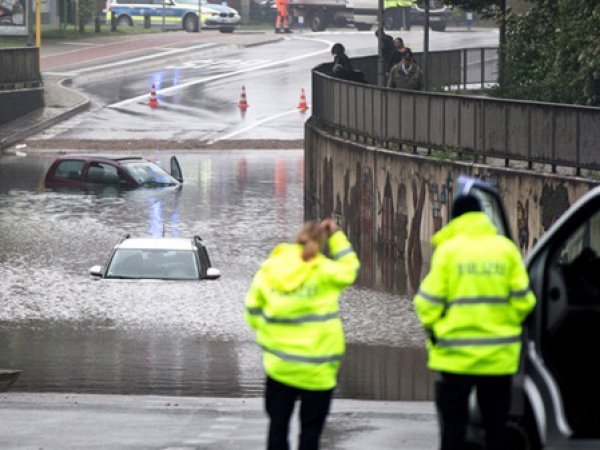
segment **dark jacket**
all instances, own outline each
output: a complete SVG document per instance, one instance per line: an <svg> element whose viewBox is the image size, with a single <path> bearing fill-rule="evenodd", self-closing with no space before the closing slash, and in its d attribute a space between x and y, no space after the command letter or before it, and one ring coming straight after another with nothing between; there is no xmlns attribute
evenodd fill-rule
<svg viewBox="0 0 600 450"><path fill-rule="evenodd" d="M401 62L403 58L403 54L401 53L394 47L393 51L391 52L386 60L385 69L385 73L388 74L390 73L392 68L397 64ZM392 44L393 46L393 41Z"/></svg>
<svg viewBox="0 0 600 450"><path fill-rule="evenodd" d="M344 53L340 54L336 54L334 57L334 61L332 69L333 76L351 81L361 82L363 83L365 82L364 75L361 71L354 69L352 65L349 57Z"/></svg>

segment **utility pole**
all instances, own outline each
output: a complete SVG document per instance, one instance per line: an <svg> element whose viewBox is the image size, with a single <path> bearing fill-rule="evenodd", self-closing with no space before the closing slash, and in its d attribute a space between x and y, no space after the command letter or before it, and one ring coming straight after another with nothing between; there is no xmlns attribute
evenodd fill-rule
<svg viewBox="0 0 600 450"><path fill-rule="evenodd" d="M202 28L202 0L198 0L198 32L201 32Z"/></svg>
<svg viewBox="0 0 600 450"><path fill-rule="evenodd" d="M384 87L385 83L384 69L383 50L383 24L384 8L384 4L383 0L378 0L378 22L377 26L378 46L378 58L377 79L377 83L379 87Z"/></svg>
<svg viewBox="0 0 600 450"><path fill-rule="evenodd" d="M429 0L425 0L424 4L425 8L424 40L423 51L423 60L422 64L423 80L423 87L424 91L428 91L429 85L429 72L428 68L429 50L429 36L430 14L430 7Z"/></svg>
<svg viewBox="0 0 600 450"><path fill-rule="evenodd" d="M505 57L506 35L506 0L501 0L500 4L501 12L501 19L499 41L500 46L499 51L499 70L498 79L500 88L504 88L506 84L505 67Z"/></svg>

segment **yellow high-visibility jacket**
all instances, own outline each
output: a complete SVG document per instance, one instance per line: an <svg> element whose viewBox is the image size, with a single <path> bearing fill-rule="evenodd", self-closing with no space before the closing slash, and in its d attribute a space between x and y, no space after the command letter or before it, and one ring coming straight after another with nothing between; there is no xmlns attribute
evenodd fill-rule
<svg viewBox="0 0 600 450"><path fill-rule="evenodd" d="M397 3L399 7L408 7L412 6L413 2L413 0L397 0Z"/></svg>
<svg viewBox="0 0 600 450"><path fill-rule="evenodd" d="M320 254L306 263L301 257L302 247L296 244L281 244L276 247L256 274L246 298L246 320L257 333L257 342L263 349L263 365L268 376L287 385L308 390L329 390L336 386L336 378L345 349L344 333L340 317L338 300L340 293L356 279L360 265L356 254L342 231L337 231L328 240L332 260Z"/></svg>
<svg viewBox="0 0 600 450"><path fill-rule="evenodd" d="M520 254L514 243L506 237L500 235L484 212L468 212L452 220L431 239L435 247L429 273L422 282L413 302L418 316L428 334L429 365L430 369L460 374L499 375L513 374L517 371L521 344L522 323L535 305L535 297L529 287L529 278Z"/></svg>

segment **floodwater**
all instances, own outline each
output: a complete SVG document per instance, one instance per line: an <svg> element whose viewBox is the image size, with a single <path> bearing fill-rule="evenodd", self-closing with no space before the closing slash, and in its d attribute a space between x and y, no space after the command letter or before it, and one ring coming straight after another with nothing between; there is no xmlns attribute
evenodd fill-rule
<svg viewBox="0 0 600 450"><path fill-rule="evenodd" d="M264 379L259 350L243 317L244 297L254 272L276 243L291 240L303 218L303 152L299 150L222 151L177 152L185 179L182 189L139 189L134 191L56 192L43 190L43 176L54 156L46 153L0 156L0 368L24 370L12 390L102 393L213 396L256 396L262 393ZM342 294L341 307L348 347L336 395L343 398L393 400L431 400L432 376L426 368L423 338L409 299L354 286ZM104 263L114 245L126 232L136 236L202 236L207 246L214 266L220 269L223 277L215 281L189 282L158 282L110 281L93 279L87 271L91 266ZM168 167L169 153L151 152L141 154Z"/></svg>

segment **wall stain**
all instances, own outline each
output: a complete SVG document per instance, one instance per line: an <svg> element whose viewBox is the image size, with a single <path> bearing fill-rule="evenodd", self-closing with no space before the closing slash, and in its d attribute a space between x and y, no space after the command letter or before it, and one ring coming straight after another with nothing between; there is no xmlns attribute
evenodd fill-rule
<svg viewBox="0 0 600 450"><path fill-rule="evenodd" d="M408 257L408 274L411 288L415 293L421 281L422 259L422 255L420 235L422 217L426 191L426 181L421 178L419 188L417 185L416 177L411 180L412 184L412 188L414 212L411 222L409 234L407 251Z"/></svg>
<svg viewBox="0 0 600 450"><path fill-rule="evenodd" d="M398 184L397 195L397 204L395 221L397 248L396 256L398 260L398 271L397 278L399 290L403 294L408 291L406 269L406 246L408 235L408 217L407 194L406 185L401 182Z"/></svg>
<svg viewBox="0 0 600 450"><path fill-rule="evenodd" d="M323 177L321 201L322 202L321 209L321 218L332 217L334 210L334 197L333 174L333 162L331 158L324 158L323 163Z"/></svg>
<svg viewBox="0 0 600 450"><path fill-rule="evenodd" d="M524 205L521 200L517 200L517 222L518 238L519 246L522 251L527 251L529 248L529 234L530 236L529 227L529 199L526 200Z"/></svg>
<svg viewBox="0 0 600 450"><path fill-rule="evenodd" d="M379 264L381 271L382 284L387 290L394 291L396 274L395 275L396 257L396 242L395 223L394 206L390 176L388 172L386 179L383 198L379 212L381 216L381 226L378 234L379 252L378 250L379 260Z"/></svg>
<svg viewBox="0 0 600 450"><path fill-rule="evenodd" d="M548 230L553 223L568 209L570 205L568 196L568 192L564 185L560 184L554 187L550 184L544 183L542 190L542 194L540 198L540 202L542 221L544 232Z"/></svg>

